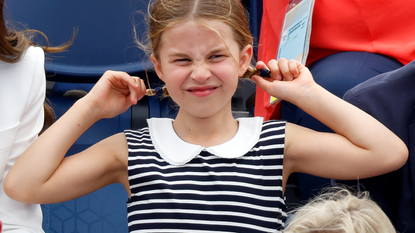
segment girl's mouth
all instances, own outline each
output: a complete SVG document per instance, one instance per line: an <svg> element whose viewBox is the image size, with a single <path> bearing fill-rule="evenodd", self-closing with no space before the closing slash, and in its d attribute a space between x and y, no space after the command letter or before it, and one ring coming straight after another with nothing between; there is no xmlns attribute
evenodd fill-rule
<svg viewBox="0 0 415 233"><path fill-rule="evenodd" d="M205 97L210 95L219 87L215 86L205 86L203 87L194 87L187 89L188 92L198 97Z"/></svg>

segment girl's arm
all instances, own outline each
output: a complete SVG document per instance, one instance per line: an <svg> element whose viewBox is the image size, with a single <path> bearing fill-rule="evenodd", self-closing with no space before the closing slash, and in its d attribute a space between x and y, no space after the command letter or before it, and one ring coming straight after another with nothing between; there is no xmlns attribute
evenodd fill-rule
<svg viewBox="0 0 415 233"><path fill-rule="evenodd" d="M77 154L64 158L65 154L82 133L99 119L115 117L126 110L145 95L145 86L142 80L122 72L107 71L94 87L85 97L79 100L56 122L33 143L20 157L12 168L5 180L4 187L7 195L18 201L28 203L51 203L64 201L79 197L115 182L122 183L129 192L127 172L127 145L125 137L122 133L108 138Z"/></svg>
<svg viewBox="0 0 415 233"><path fill-rule="evenodd" d="M323 177L337 179L355 179L371 177L390 172L399 168L407 161L408 151L405 145L399 138L383 125L365 112L335 96L314 82L308 69L295 60L280 59L279 61L271 60L268 65L273 78L264 79L257 76L253 77L259 87L271 95L290 102L296 105L306 112L332 129L335 133L326 133L318 132L296 125L287 123L286 130L286 135L284 165L284 181L292 172L301 172ZM256 66L260 69L266 68L265 64L261 62Z"/></svg>

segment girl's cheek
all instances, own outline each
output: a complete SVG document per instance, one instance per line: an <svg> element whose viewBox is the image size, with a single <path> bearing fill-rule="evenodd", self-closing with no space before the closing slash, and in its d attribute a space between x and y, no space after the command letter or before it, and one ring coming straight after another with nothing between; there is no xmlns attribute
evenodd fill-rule
<svg viewBox="0 0 415 233"><path fill-rule="evenodd" d="M168 70L168 75L173 79L178 79L182 78L188 74L189 72L189 68L181 67L182 66L177 66L175 67L170 67L172 68Z"/></svg>
<svg viewBox="0 0 415 233"><path fill-rule="evenodd" d="M225 62L223 63L219 63L212 66L211 67L212 71L218 76L232 78L235 76L235 78L237 78L239 71L237 65L233 63L230 64Z"/></svg>

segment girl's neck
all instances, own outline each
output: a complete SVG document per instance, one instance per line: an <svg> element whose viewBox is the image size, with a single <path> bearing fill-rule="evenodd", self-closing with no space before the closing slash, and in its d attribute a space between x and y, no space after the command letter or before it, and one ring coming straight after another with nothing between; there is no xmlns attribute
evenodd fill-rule
<svg viewBox="0 0 415 233"><path fill-rule="evenodd" d="M205 118L201 118L192 116L185 111L179 111L179 112L173 124L174 129L177 135L183 140L191 144L200 145L204 147L209 147L222 144L228 141L234 137L238 129L238 123L233 117L231 112L224 115L218 114L214 116Z"/></svg>

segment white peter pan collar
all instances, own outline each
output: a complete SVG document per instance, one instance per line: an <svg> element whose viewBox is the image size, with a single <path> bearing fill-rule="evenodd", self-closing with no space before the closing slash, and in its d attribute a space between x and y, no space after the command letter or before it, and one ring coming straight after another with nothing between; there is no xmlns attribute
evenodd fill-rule
<svg viewBox="0 0 415 233"><path fill-rule="evenodd" d="M205 150L217 156L224 158L235 158L240 157L247 153L258 141L262 127L263 119L262 117L251 117L249 118L238 118L239 125L238 130L234 137L230 140L222 144L206 148L202 146L188 143L182 140L175 132L172 124L174 119L164 118L153 118L147 120L152 141L158 153L168 162L173 165L181 165L185 164L195 157L203 150Z"/></svg>

